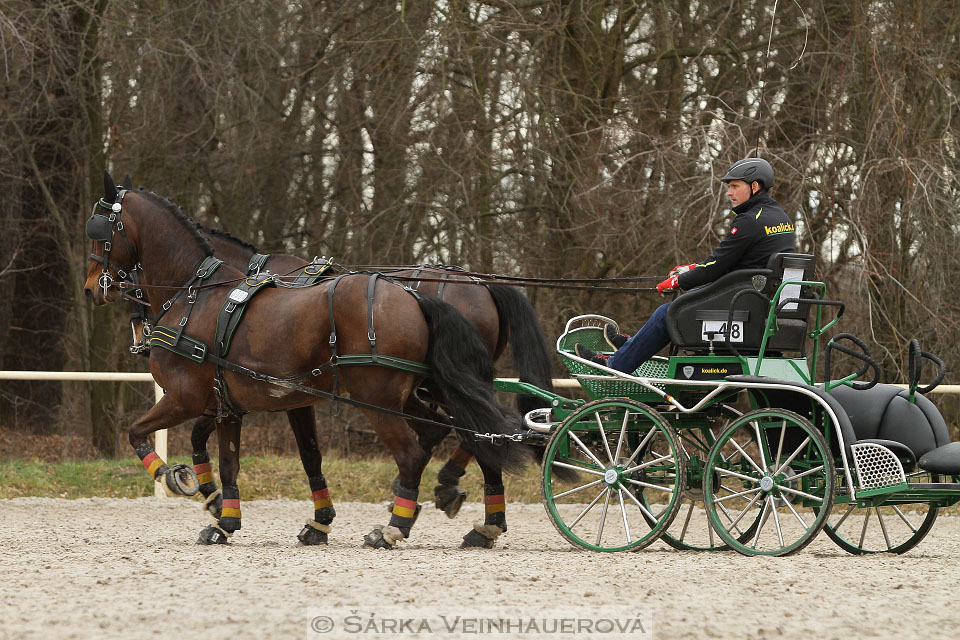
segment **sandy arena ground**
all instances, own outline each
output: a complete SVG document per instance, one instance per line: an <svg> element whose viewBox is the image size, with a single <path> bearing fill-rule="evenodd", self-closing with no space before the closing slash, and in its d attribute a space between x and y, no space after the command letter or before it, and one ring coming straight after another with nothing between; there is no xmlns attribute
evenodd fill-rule
<svg viewBox="0 0 960 640"><path fill-rule="evenodd" d="M495 551L458 550L461 537L483 511L477 502L468 503L454 522L426 504L411 540L392 552L360 549L361 536L388 519L384 504L340 503L329 547L295 547L295 535L310 512L308 502L260 501L243 503L243 529L229 546L203 547L193 543L206 521L196 502L179 499L21 499L0 501L0 638L129 638L133 637L264 638L374 637L374 633L342 624L350 612L421 619L429 608L450 616L481 617L493 607L520 607L524 614L556 618L579 611L605 610L653 623L652 635L587 634L580 637L727 638L951 638L960 630L960 609L956 605L960 551L960 518L941 517L926 540L906 556L849 556L822 535L801 553L787 558L748 558L732 552L712 553L676 552L659 543L639 553L603 554L573 550L554 530L540 505L508 504L509 530ZM417 636L400 627L406 637L554 637L567 634L472 632L471 627L459 626L460 636L436 628ZM319 611L339 617L340 627L321 635L310 630L309 621Z"/></svg>

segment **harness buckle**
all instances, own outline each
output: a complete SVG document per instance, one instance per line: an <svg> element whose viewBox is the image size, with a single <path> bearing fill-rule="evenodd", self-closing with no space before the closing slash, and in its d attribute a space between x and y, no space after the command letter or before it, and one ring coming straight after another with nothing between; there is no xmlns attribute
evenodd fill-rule
<svg viewBox="0 0 960 640"><path fill-rule="evenodd" d="M125 229L121 220L117 220L116 222L116 226L117 230L122 232Z"/></svg>
<svg viewBox="0 0 960 640"><path fill-rule="evenodd" d="M203 359L205 355L204 348L199 345L194 344L194 357L199 360Z"/></svg>
<svg viewBox="0 0 960 640"><path fill-rule="evenodd" d="M100 276L98 280L98 284L105 292L112 284L114 280L107 270L104 270Z"/></svg>
<svg viewBox="0 0 960 640"><path fill-rule="evenodd" d="M332 346L336 344L337 342L337 336L335 332L330 334L329 343Z"/></svg>
<svg viewBox="0 0 960 640"><path fill-rule="evenodd" d="M111 251L112 247L112 242L109 241L109 240L104 242L104 246L105 252L107 252Z"/></svg>
<svg viewBox="0 0 960 640"><path fill-rule="evenodd" d="M167 301L162 305L162 306L163 311L165 312L169 310L171 308L172 304L172 299Z"/></svg>
<svg viewBox="0 0 960 640"><path fill-rule="evenodd" d="M187 296L189 304L195 304L197 297L197 291L192 286L188 288L188 294Z"/></svg>
<svg viewBox="0 0 960 640"><path fill-rule="evenodd" d="M371 329L369 330L368 331L368 340L372 342L375 342L376 338L375 330Z"/></svg>
<svg viewBox="0 0 960 640"><path fill-rule="evenodd" d="M188 317L186 316L184 316L179 323L180 328L181 327L185 327L186 323L187 325Z"/></svg>

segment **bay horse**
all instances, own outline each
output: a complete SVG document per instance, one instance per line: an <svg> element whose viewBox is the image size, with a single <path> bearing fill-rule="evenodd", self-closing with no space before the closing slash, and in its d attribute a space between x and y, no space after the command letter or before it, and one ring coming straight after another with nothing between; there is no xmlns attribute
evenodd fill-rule
<svg viewBox="0 0 960 640"><path fill-rule="evenodd" d="M437 297L454 306L477 330L494 363L502 357L510 344L514 369L521 380L547 390L552 390L551 360L535 313L527 298L514 288L503 285L484 285L446 266L424 266L410 269L392 269L386 274L408 283L422 296ZM260 254L256 247L225 232L196 223L198 231L214 246L216 256L225 262L249 273L268 270L288 282L303 277L304 271L317 264L289 254ZM451 518L455 517L468 494L458 485L473 456L468 446L459 445L438 473L438 483L434 490L434 504ZM194 423L191 438L195 459L203 459L206 454L206 443L215 425L213 416L203 416ZM298 441L315 421L313 406L287 411L289 422ZM410 426L418 433L418 441L430 454L449 431L413 422ZM545 405L535 396L517 394L517 408L522 414ZM218 490L215 484L203 483L200 490L208 500L205 504L214 514L219 505L216 496L212 502L208 498ZM502 492L502 487L492 487L493 495ZM429 384L424 395L429 396ZM336 272L333 268L325 273Z"/></svg>
<svg viewBox="0 0 960 640"><path fill-rule="evenodd" d="M98 305L119 299L117 283L139 264L149 304L174 328L156 325L151 335L150 371L165 393L159 402L129 428L129 441L151 476L175 493L189 494L183 464L172 468L156 455L147 435L208 413L217 415L223 507L217 523L202 530L199 543L225 543L241 525L238 475L241 416L248 411L292 410L330 400L358 405L399 467L390 522L364 537L364 546L390 548L409 535L416 516L419 481L429 456L405 421L413 421L444 430L449 428L440 415L419 401L414 392L427 378L437 394L434 400L452 420L459 437L468 438L487 485L502 487L502 471L520 469L526 460L525 448L510 437L516 434L508 411L494 400L492 361L476 330L456 309L441 300L420 296L378 274L345 274L312 287L292 289L270 286L269 278L251 283L244 273L215 258L213 248L175 205L150 191L117 190L109 174L105 176L105 194L86 225L93 247L83 292ZM297 442L314 501L314 515L298 536L302 544L326 544L335 512L322 468L314 427ZM488 543L505 530L502 494L489 496L484 524L474 528ZM242 304L242 320L225 336L222 319Z"/></svg>
<svg viewBox="0 0 960 640"><path fill-rule="evenodd" d="M513 287L478 282L452 268L440 265L390 269L389 275L412 284L420 295L440 298L454 306L475 326L494 361L499 360L510 344L514 369L521 380L546 390L552 390L551 360L536 314L526 297ZM226 232L194 221L196 228L214 248L216 257L248 274L268 270L286 281L294 281L319 270L317 264L289 254L261 254L257 247ZM455 517L468 494L459 486L459 481L473 457L468 448L460 445L452 454L438 473L438 483L434 490L434 505L451 518ZM195 421L191 434L194 464L203 476L200 491L205 498L204 507L217 519L220 514L222 499L212 474L205 471L209 462L207 442L215 427L215 415L205 415ZM288 421L298 443L312 437L316 420L312 405L287 411ZM448 432L411 422L424 449L431 453ZM130 303L135 345L143 344L142 323L147 320L147 312L135 301ZM535 396L516 394L517 408L522 414L545 405ZM132 189L132 182L128 174L121 188ZM496 496L498 487L490 489Z"/></svg>

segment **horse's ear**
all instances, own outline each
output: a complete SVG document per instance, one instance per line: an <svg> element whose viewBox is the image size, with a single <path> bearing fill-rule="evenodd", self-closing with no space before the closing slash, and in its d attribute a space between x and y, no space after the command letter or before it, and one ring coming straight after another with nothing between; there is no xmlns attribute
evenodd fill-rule
<svg viewBox="0 0 960 640"><path fill-rule="evenodd" d="M104 175L104 200L111 203L115 202L118 192L114 181L109 172L105 170Z"/></svg>
<svg viewBox="0 0 960 640"><path fill-rule="evenodd" d="M121 185L125 190L130 190L133 188L132 179L131 175L128 173L125 175Z"/></svg>

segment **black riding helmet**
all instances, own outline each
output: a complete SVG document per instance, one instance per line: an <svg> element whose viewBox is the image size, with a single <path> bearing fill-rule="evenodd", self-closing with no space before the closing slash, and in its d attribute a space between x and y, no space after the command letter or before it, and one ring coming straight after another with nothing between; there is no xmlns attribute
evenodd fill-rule
<svg viewBox="0 0 960 640"><path fill-rule="evenodd" d="M734 180L742 180L750 185L755 181L760 183L765 190L769 190L773 185L774 181L774 174L772 166L765 160L760 158L745 158L733 164L721 179L723 183L728 183Z"/></svg>

